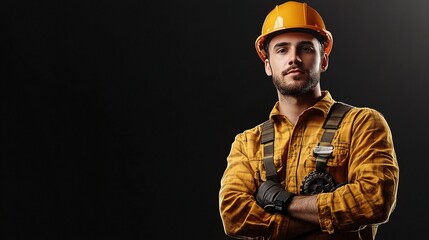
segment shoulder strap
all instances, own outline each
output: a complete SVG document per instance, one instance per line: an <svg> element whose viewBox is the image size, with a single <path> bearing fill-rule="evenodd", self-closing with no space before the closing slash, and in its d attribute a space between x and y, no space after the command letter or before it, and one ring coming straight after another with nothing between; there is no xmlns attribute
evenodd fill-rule
<svg viewBox="0 0 429 240"><path fill-rule="evenodd" d="M331 144L335 134L335 132L340 124L344 116L353 106L346 104L342 102L336 102L331 108L325 121L323 125L324 131L321 140L318 145L314 149L314 153L316 156L316 171L324 172L326 168L327 161L330 157L333 151L333 147Z"/></svg>
<svg viewBox="0 0 429 240"><path fill-rule="evenodd" d="M345 114L353 106L340 102L336 102L331 108L325 121L323 127L325 130L322 136L321 142L316 147L313 152L317 155L316 162L316 170L321 171L325 171L327 161L331 155L334 148L331 146L331 142L335 134L335 132L341 122L342 119ZM276 182L280 182L274 162L274 138L275 140L274 131L274 127L273 123L269 120L262 123L261 130L261 142L264 146L263 150L264 152L264 165L266 172L266 176L268 180L271 180Z"/></svg>
<svg viewBox="0 0 429 240"><path fill-rule="evenodd" d="M271 180L276 182L280 182L274 162L273 156L274 154L274 128L273 124L269 119L262 124L261 129L262 129L261 136L261 142L264 146L264 164L266 171L266 179Z"/></svg>

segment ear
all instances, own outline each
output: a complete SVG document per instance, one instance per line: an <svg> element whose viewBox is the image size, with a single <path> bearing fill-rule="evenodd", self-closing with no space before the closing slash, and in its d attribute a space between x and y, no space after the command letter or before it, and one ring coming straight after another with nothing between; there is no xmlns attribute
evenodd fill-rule
<svg viewBox="0 0 429 240"><path fill-rule="evenodd" d="M269 60L267 59L265 59L264 62L265 67L265 71L268 76L272 76L272 71Z"/></svg>
<svg viewBox="0 0 429 240"><path fill-rule="evenodd" d="M327 70L329 63L329 58L328 54L324 53L321 60L321 72L325 72Z"/></svg>

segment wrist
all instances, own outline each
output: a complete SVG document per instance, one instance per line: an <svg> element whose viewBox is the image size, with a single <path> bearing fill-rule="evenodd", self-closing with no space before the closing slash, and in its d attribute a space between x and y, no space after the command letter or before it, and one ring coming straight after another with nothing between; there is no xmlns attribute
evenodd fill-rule
<svg viewBox="0 0 429 240"><path fill-rule="evenodd" d="M289 192L285 191L281 191L277 196L274 203L276 211L282 213L286 214L288 211L288 207L290 204L292 200L295 195Z"/></svg>

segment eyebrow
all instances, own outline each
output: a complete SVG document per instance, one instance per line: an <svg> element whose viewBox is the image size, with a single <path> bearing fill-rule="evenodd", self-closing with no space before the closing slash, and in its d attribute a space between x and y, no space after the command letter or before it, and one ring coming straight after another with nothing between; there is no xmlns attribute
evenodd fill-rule
<svg viewBox="0 0 429 240"><path fill-rule="evenodd" d="M287 46L291 45L291 43L289 42L280 42L276 44L273 47L273 48ZM298 47L300 45L304 45L308 44L310 45L314 45L312 41L301 41L298 43Z"/></svg>

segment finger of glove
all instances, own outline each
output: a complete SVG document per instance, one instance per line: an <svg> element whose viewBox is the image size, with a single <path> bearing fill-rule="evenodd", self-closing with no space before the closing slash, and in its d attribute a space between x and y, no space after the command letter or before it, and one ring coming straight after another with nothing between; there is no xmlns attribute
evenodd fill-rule
<svg viewBox="0 0 429 240"><path fill-rule="evenodd" d="M266 201L266 194L269 189L276 184L275 182L268 180L261 184L257 190L256 196L255 197L258 204L263 207L268 204L270 203Z"/></svg>
<svg viewBox="0 0 429 240"><path fill-rule="evenodd" d="M275 182L270 180L268 180L264 182L259 186L258 191L265 192L269 189L279 184Z"/></svg>
<svg viewBox="0 0 429 240"><path fill-rule="evenodd" d="M282 191L283 192L279 192L278 196L277 194L275 201L276 200L284 202L287 202L289 199L293 194L286 191Z"/></svg>
<svg viewBox="0 0 429 240"><path fill-rule="evenodd" d="M261 184L260 188L261 192L260 196L263 204L265 205L274 203L274 202L276 198L279 193L285 191L283 188L281 184L270 181L267 181L262 184Z"/></svg>

